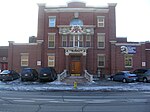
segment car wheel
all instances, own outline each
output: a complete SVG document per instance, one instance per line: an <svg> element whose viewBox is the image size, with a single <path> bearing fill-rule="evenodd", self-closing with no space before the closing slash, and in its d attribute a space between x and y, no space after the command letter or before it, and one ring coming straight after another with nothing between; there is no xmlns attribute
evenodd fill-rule
<svg viewBox="0 0 150 112"><path fill-rule="evenodd" d="M123 79L122 82L125 83L128 81L125 79Z"/></svg>
<svg viewBox="0 0 150 112"><path fill-rule="evenodd" d="M143 78L143 82L146 83L147 82L147 78Z"/></svg>

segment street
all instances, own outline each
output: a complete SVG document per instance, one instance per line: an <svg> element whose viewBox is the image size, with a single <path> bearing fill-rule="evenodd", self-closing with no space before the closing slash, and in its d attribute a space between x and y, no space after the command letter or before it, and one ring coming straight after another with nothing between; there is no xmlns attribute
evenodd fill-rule
<svg viewBox="0 0 150 112"><path fill-rule="evenodd" d="M102 92L98 91L92 92L74 92L68 91L48 92L44 92L36 91L38 92L9 91L0 91L0 112L150 112L150 92L142 91L144 92Z"/></svg>

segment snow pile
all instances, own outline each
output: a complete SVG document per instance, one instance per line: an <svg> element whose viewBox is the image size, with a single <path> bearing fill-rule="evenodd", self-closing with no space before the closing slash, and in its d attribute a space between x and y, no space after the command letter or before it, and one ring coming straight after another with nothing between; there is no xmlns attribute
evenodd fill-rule
<svg viewBox="0 0 150 112"><path fill-rule="evenodd" d="M68 90L83 91L150 91L150 83L139 83L141 82L133 83L124 83L118 82L120 83L106 82L102 82L96 83L98 82L89 83L82 85L77 85L77 88L74 88L73 85L68 85L65 83L59 82L57 81L44 83L34 82L22 82L19 80L15 80L17 81L7 82L0 82L0 90L4 90L27 91L51 91L60 90L64 91Z"/></svg>

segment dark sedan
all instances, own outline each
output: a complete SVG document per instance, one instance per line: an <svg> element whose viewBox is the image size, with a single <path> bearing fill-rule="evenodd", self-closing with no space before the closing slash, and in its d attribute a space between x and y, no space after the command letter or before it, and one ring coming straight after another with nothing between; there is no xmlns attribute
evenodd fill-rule
<svg viewBox="0 0 150 112"><path fill-rule="evenodd" d="M0 74L0 80L5 81L11 81L19 78L20 76L18 73L13 70L3 70Z"/></svg>
<svg viewBox="0 0 150 112"><path fill-rule="evenodd" d="M115 75L110 78L114 81L121 81L125 83L128 82L132 82L137 81L138 78L136 74L133 74L128 71L122 71L115 74Z"/></svg>

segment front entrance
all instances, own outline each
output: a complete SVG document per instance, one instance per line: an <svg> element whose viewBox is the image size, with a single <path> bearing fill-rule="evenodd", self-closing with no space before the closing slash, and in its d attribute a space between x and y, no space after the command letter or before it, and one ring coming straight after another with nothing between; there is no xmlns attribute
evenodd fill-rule
<svg viewBox="0 0 150 112"><path fill-rule="evenodd" d="M4 62L0 63L0 69L3 70L7 70L8 68L8 64L9 63Z"/></svg>
<svg viewBox="0 0 150 112"><path fill-rule="evenodd" d="M81 67L80 56L74 56L71 58L71 62L70 71L72 76L80 76L81 74Z"/></svg>

